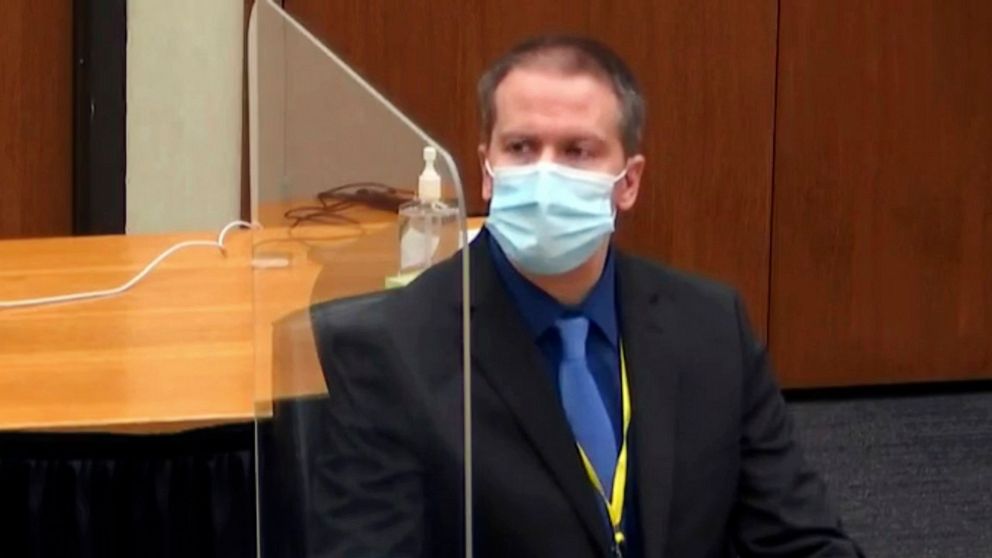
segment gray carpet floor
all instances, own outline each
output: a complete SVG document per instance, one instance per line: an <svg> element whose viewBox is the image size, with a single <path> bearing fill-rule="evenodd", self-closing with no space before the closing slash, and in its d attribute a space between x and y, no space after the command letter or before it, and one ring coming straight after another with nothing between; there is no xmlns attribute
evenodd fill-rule
<svg viewBox="0 0 992 558"><path fill-rule="evenodd" d="M992 391L981 392L807 400L790 396L790 405L807 458L822 473L849 532L871 558L992 558Z"/></svg>

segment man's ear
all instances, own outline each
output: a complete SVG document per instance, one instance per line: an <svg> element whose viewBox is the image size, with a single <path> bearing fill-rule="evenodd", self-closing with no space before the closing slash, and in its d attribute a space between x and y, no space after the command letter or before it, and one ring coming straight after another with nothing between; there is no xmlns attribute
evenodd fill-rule
<svg viewBox="0 0 992 558"><path fill-rule="evenodd" d="M642 178L645 166L645 157L639 154L628 159L627 171L623 179L619 181L615 188L613 197L614 203L619 211L629 211L635 204L637 199Z"/></svg>
<svg viewBox="0 0 992 558"><path fill-rule="evenodd" d="M482 197L484 201L489 202L492 196L492 178L486 170L486 164L488 148L486 144L483 143L478 146L478 155L482 179L481 183L482 189Z"/></svg>

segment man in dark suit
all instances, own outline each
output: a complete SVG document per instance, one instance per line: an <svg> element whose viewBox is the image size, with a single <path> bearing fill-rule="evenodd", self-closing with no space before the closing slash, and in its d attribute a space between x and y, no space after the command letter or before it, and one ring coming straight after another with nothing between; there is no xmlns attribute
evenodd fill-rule
<svg viewBox="0 0 992 558"><path fill-rule="evenodd" d="M483 191L492 208L485 229L471 245L472 439L475 553L479 556L522 558L627 556L649 558L757 556L780 557L845 557L862 555L845 535L817 476L809 469L793 439L791 422L763 349L753 335L739 297L730 288L623 254L610 243L616 213L633 208L645 160L638 152L645 107L633 75L606 46L581 38L551 37L524 42L502 58L481 78L479 90L484 137L478 153L485 172ZM463 470L461 260L457 257L431 268L410 285L341 318L314 311L314 324L329 389L328 432L314 485L318 536L327 555L365 557L461 556L463 543L462 474Z"/></svg>

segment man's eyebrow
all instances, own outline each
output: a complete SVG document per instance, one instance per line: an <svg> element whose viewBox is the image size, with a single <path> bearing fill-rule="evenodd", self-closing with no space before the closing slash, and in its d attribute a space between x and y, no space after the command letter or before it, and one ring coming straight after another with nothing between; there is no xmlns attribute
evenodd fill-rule
<svg viewBox="0 0 992 558"><path fill-rule="evenodd" d="M584 133L582 134L566 135L559 139L560 143L579 143L584 142L607 143L608 139L602 135L594 133Z"/></svg>
<svg viewBox="0 0 992 558"><path fill-rule="evenodd" d="M609 136L588 130L580 130L566 131L556 134L554 138L544 138L540 132L526 129L505 129L494 133L493 140L498 142L515 141L546 141L559 145L575 143L594 143L598 145L609 143Z"/></svg>
<svg viewBox="0 0 992 558"><path fill-rule="evenodd" d="M585 135L567 136L564 141L588 141L605 142L606 138L598 134L583 134Z"/></svg>
<svg viewBox="0 0 992 558"><path fill-rule="evenodd" d="M502 133L494 136L494 140L501 143L508 142L522 142L520 141L532 142L538 140L537 135L534 134L510 132L511 133Z"/></svg>

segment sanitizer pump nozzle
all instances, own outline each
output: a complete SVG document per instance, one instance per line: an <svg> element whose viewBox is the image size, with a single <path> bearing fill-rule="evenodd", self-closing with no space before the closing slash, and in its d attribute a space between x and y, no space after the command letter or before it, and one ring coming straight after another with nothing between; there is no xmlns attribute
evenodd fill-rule
<svg viewBox="0 0 992 558"><path fill-rule="evenodd" d="M441 195L441 179L435 168L435 161L437 156L437 152L435 148L431 146L426 146L423 150L424 167L418 181L418 196L421 200L428 201L436 201L440 199Z"/></svg>

